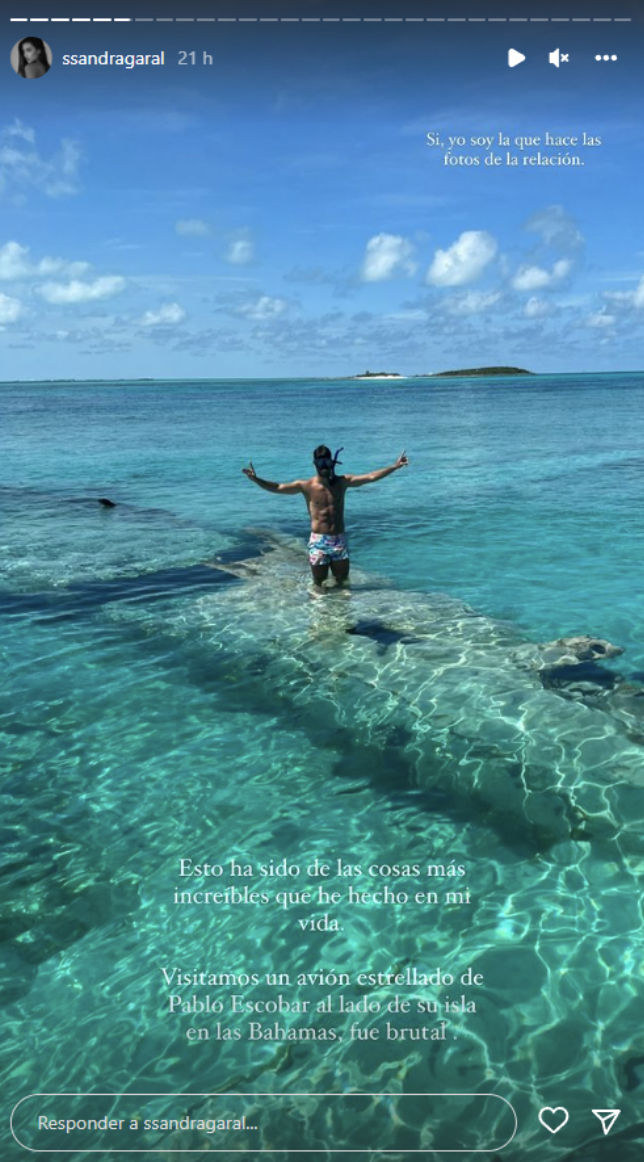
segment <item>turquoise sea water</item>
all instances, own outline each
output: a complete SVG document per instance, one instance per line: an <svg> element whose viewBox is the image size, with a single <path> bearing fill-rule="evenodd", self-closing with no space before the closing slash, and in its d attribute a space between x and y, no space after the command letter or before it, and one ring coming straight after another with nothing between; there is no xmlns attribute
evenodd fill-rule
<svg viewBox="0 0 644 1162"><path fill-rule="evenodd" d="M0 385L0 478L4 684L0 700L2 867L0 1069L8 1109L29 1092L296 1093L498 1093L518 1110L520 1133L503 1157L603 1159L608 1156L592 1107L620 1107L620 1158L640 1149L644 1082L641 873L644 869L642 506L644 471L644 375L621 374L484 381L11 384ZM484 976L475 1014L451 1017L448 1044L374 1040L189 1043L186 1017L168 1014L162 966L228 972L390 971L403 964L422 972L471 966ZM304 869L315 857L357 863L463 864L473 903L465 907L361 906L343 910L339 932L309 932L296 924L311 908L179 907L172 902L180 857L225 864L231 857L255 868L282 857ZM266 494L241 475L249 458L265 479L291 480L310 474L310 450L320 442L340 447L344 471L362 472L391 463L405 447L410 468L347 497L354 580L351 596L311 602L306 594L306 511L302 498ZM625 650L605 667L620 679L615 692L542 687L534 644L578 634L598 635ZM357 1119L303 1100L293 1139L283 1121L265 1130L266 1148L354 1148ZM402 1155L418 1145L424 1107L387 1108L376 1139ZM568 1107L571 1121L555 1138L536 1119L541 1105ZM463 1117L469 1150L489 1144L474 1107ZM384 1030L391 989L375 986L367 994L382 1007L363 1023ZM288 993L317 1001L334 989L313 986ZM296 1029L312 1021L290 1013L280 1023ZM252 985L240 990L249 998L274 995ZM233 573L205 567L213 558Z"/></svg>

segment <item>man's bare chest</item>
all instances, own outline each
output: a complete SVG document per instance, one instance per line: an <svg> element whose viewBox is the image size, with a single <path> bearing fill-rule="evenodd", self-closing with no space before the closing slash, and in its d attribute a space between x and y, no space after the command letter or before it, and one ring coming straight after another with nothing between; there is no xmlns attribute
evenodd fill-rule
<svg viewBox="0 0 644 1162"><path fill-rule="evenodd" d="M307 501L312 508L328 510L341 511L344 503L344 490L339 484L334 486L329 487L314 485L307 492Z"/></svg>

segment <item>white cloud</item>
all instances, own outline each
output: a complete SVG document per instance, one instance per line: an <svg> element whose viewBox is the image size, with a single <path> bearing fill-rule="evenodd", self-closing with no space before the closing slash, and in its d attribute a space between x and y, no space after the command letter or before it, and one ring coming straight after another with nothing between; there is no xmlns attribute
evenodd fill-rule
<svg viewBox="0 0 644 1162"><path fill-rule="evenodd" d="M572 267L572 262L568 259L560 259L554 263L551 271L535 265L524 265L519 269L512 282L514 289L525 292L543 289L558 283L567 276Z"/></svg>
<svg viewBox="0 0 644 1162"><path fill-rule="evenodd" d="M529 231L539 234L546 245L567 253L583 247L584 239L574 219L566 213L561 205L553 205L536 212L526 223L525 228Z"/></svg>
<svg viewBox="0 0 644 1162"><path fill-rule="evenodd" d="M448 250L437 249L427 274L427 283L438 286L459 286L473 281L478 278L497 252L497 243L491 235L484 231L464 231Z"/></svg>
<svg viewBox="0 0 644 1162"><path fill-rule="evenodd" d="M534 319L544 317L550 313L551 309L551 304L544 300L540 299L536 296L532 296L526 303L524 309L524 313L525 317Z"/></svg>
<svg viewBox="0 0 644 1162"><path fill-rule="evenodd" d="M210 226L204 220L198 219L180 219L175 224L175 229L176 233L183 236L196 237L202 237L210 235Z"/></svg>
<svg viewBox="0 0 644 1162"><path fill-rule="evenodd" d="M183 321L187 316L185 311L178 303L170 303L162 306L156 311L146 311L140 321L141 325L146 327L164 325L175 325Z"/></svg>
<svg viewBox="0 0 644 1162"><path fill-rule="evenodd" d="M13 281L42 278L57 274L65 275L71 278L81 276L89 270L90 264L83 262L68 262L59 258L46 257L37 262L32 262L29 257L30 249L14 241L10 241L0 248L0 280L7 281Z"/></svg>
<svg viewBox="0 0 644 1162"><path fill-rule="evenodd" d="M22 312L22 305L20 301L16 299L0 293L0 324L4 324L16 321Z"/></svg>
<svg viewBox="0 0 644 1162"><path fill-rule="evenodd" d="M603 297L612 303L624 307L633 307L637 309L644 307L644 276L642 276L637 286L631 291L610 291L604 292Z"/></svg>
<svg viewBox="0 0 644 1162"><path fill-rule="evenodd" d="M235 265L245 265L253 261L254 257L254 248L252 240L248 236L231 241L224 257L226 261Z"/></svg>
<svg viewBox="0 0 644 1162"><path fill-rule="evenodd" d="M126 285L126 280L120 276L107 276L98 278L91 282L85 282L75 279L66 284L50 282L44 284L38 288L40 294L47 302L57 305L66 305L90 302L113 296L122 292Z"/></svg>
<svg viewBox="0 0 644 1162"><path fill-rule="evenodd" d="M285 300L263 295L253 302L241 305L237 308L236 313L256 321L266 321L278 318L286 312L288 308L288 304Z"/></svg>
<svg viewBox="0 0 644 1162"><path fill-rule="evenodd" d="M616 321L616 316L610 315L604 306L601 310L589 316L586 321L587 326L595 328L604 328L613 326Z"/></svg>
<svg viewBox="0 0 644 1162"><path fill-rule="evenodd" d="M35 130L24 125L17 117L13 124L4 128L4 135L8 137L17 137L23 139L31 144L35 144Z"/></svg>
<svg viewBox="0 0 644 1162"><path fill-rule="evenodd" d="M385 233L380 233L368 241L360 273L361 280L365 282L373 282L386 280L397 274L413 275L416 269L416 265L412 258L413 252L413 245L402 236Z"/></svg>
<svg viewBox="0 0 644 1162"><path fill-rule="evenodd" d="M638 285L633 293L633 304L636 308L640 308L644 307L644 276L642 276Z"/></svg>
<svg viewBox="0 0 644 1162"><path fill-rule="evenodd" d="M614 303L623 304L634 305L634 299L637 291L608 291L603 293L604 298Z"/></svg>
<svg viewBox="0 0 644 1162"><path fill-rule="evenodd" d="M55 159L55 170L51 172L44 188L48 196L55 197L70 195L76 192L77 188L76 182L78 166L81 159L81 151L77 144L69 139L63 139L59 151Z"/></svg>
<svg viewBox="0 0 644 1162"><path fill-rule="evenodd" d="M470 291L447 301L446 305L450 313L461 316L478 314L487 310L497 303L501 297L501 292L489 291L485 292L477 291Z"/></svg>
<svg viewBox="0 0 644 1162"><path fill-rule="evenodd" d="M430 317L429 313L423 308L417 308L410 307L410 308L385 314L383 318L386 322L421 323L427 322Z"/></svg>
<svg viewBox="0 0 644 1162"><path fill-rule="evenodd" d="M0 191L15 193L26 187L36 188L53 198L75 194L78 189L78 172L81 154L78 144L70 138L62 138L57 151L47 156L37 150L35 131L17 119L13 123L3 128L0 137L9 143L0 146Z"/></svg>

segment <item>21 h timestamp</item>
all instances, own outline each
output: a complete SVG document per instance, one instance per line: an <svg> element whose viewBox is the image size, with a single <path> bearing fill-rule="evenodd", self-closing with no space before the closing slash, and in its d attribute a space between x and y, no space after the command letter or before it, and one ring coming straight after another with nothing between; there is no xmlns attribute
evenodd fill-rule
<svg viewBox="0 0 644 1162"><path fill-rule="evenodd" d="M195 65L200 62L203 66L213 65L213 59L212 55L203 50L202 54L202 58L199 62L197 58L197 53L194 51L180 51L178 63L180 65Z"/></svg>

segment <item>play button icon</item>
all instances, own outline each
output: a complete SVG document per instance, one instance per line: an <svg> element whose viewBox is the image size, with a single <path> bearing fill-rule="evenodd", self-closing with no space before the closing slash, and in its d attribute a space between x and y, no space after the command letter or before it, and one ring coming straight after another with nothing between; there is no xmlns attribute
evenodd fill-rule
<svg viewBox="0 0 644 1162"><path fill-rule="evenodd" d="M526 58L524 54L516 50L511 48L508 53L508 65L512 68L523 62Z"/></svg>

